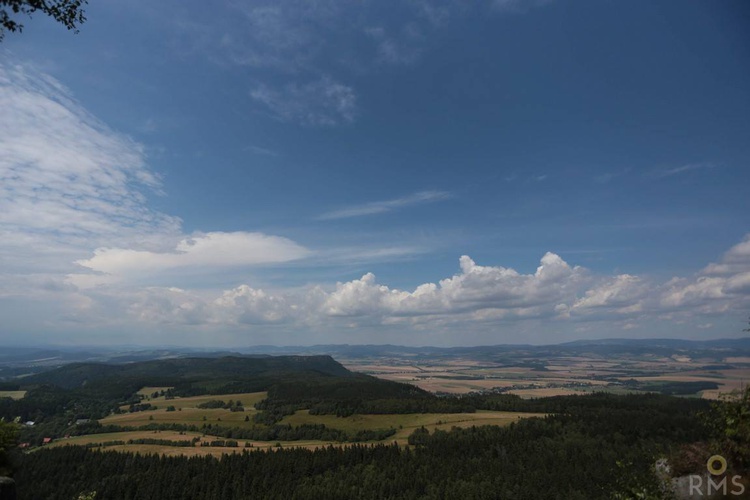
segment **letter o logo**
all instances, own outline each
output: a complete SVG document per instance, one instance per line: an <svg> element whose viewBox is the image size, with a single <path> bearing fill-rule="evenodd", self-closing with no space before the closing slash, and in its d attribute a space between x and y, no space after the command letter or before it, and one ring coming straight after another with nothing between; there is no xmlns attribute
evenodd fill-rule
<svg viewBox="0 0 750 500"><path fill-rule="evenodd" d="M727 464L726 460L723 456L719 455L713 455L708 459L707 464L707 469L710 474L716 476L723 474L727 468ZM718 461L719 467L714 467Z"/></svg>

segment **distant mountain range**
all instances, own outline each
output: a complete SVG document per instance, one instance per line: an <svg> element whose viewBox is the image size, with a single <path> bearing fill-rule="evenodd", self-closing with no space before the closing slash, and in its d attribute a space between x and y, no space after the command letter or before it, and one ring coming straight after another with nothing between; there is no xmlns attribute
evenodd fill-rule
<svg viewBox="0 0 750 500"><path fill-rule="evenodd" d="M750 356L750 337L744 338L708 340L656 339L617 339L581 340L552 345L521 345L515 344L463 347L449 347L381 345L355 345L341 344L302 346L279 346L261 345L229 350L217 350L175 347L150 348L137 346L103 347L0 347L0 379L43 372L54 368L72 363L98 363L123 364L154 360L177 359L196 357L204 358L282 356L296 355L303 356L330 356L339 359L394 358L445 358L460 357L490 361L501 361L507 358L592 354L603 356L627 354L632 355L654 355L667 356L679 353L695 357Z"/></svg>

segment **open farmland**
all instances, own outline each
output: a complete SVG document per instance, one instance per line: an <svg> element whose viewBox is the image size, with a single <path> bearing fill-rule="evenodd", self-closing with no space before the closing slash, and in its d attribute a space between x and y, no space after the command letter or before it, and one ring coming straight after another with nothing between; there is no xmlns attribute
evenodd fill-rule
<svg viewBox="0 0 750 500"><path fill-rule="evenodd" d="M143 397L146 400L163 400L165 396L152 397L154 393L159 393L164 392L173 388L169 386L147 386L149 387L144 387L137 392L138 395Z"/></svg>
<svg viewBox="0 0 750 500"><path fill-rule="evenodd" d="M194 408L209 401L216 400L221 400L227 402L231 400L235 402L240 401L245 408L249 408L266 397L268 393L264 392L259 392L232 394L219 394L184 397L176 397L171 399L167 399L163 396L155 398L148 397L142 401L149 402L158 408L165 408L170 405L177 407L188 408ZM144 394L144 391L154 389L153 393L158 389L166 390L170 388L166 388L148 387L140 390L137 394Z"/></svg>
<svg viewBox="0 0 750 500"><path fill-rule="evenodd" d="M685 346L672 346L667 340L664 344L648 348L640 346L599 344L567 346L500 346L467 350L451 349L449 354L442 350L428 350L417 353L377 352L339 359L347 368L389 380L411 384L434 393L466 394L474 392L515 394L527 398L588 393L602 391L620 394L630 392L654 392L716 399L721 394L740 389L750 383L750 356L734 356L734 349Z"/></svg>
<svg viewBox="0 0 750 500"><path fill-rule="evenodd" d="M264 441L237 439L237 447L219 446L201 446L202 441L207 443L223 439L209 435L205 435L199 432L155 430L139 430L74 436L57 440L47 447L74 446L86 446L109 450L159 454L172 456L219 455L226 453L236 453L246 449L276 449L280 444L282 448L314 448L326 446L346 446L352 444L329 441L313 440L285 441ZM347 417L337 417L333 415L310 415L307 410L302 410L283 419L281 424L299 425L308 424L323 424L330 428L354 432L365 429L398 429L396 434L384 441L407 445L408 436L417 428L424 427L432 432L436 429L449 430L453 427L466 427L486 425L505 425L523 418L542 416L542 414L486 411L479 411L475 413L355 415ZM187 442L196 441L194 446L175 446L167 444L128 443L132 440L154 440ZM184 420L174 419L174 423L191 424L195 422L189 418ZM102 423L112 423L106 420Z"/></svg>
<svg viewBox="0 0 750 500"><path fill-rule="evenodd" d="M292 415L285 417L280 423L293 425L314 424L322 424L328 427L348 431L356 431L362 429L398 429L395 435L390 439L405 445L408 437L416 428L424 427L431 431L437 429L448 430L454 427L467 427L485 425L506 425L521 418L538 417L544 415L531 413L487 411L480 410L475 413L440 413L418 414L357 414L346 417L338 417L334 415L310 415L308 410L301 410Z"/></svg>
<svg viewBox="0 0 750 500"><path fill-rule="evenodd" d="M253 426L252 415L256 412L254 405L266 397L267 392L257 392L255 393L209 395L170 399L154 398L149 401L156 409L128 413L114 414L99 421L104 425L131 426L136 427L151 424L180 424L200 426L204 424L220 424L224 426L248 428ZM245 411L233 411L223 408L205 409L197 406L217 399L226 403L240 401ZM166 411L171 406L175 407L175 411ZM124 406L120 409L127 410L128 406ZM247 416L249 421L244 421Z"/></svg>
<svg viewBox="0 0 750 500"><path fill-rule="evenodd" d="M22 399L25 395L27 391L19 390L16 390L12 391L0 391L0 398L9 398L19 400L17 399Z"/></svg>
<svg viewBox="0 0 750 500"><path fill-rule="evenodd" d="M282 448L312 448L332 445L337 446L342 446L346 443L340 443L311 440L289 441L273 441L237 440L238 447L224 446L201 446L201 442L209 443L221 439L194 432L162 431L149 431L143 430L85 435L59 439L46 447L52 448L66 446L82 446L93 447L105 450L139 453L154 453L170 456L182 455L187 456L210 455L219 456L223 454L240 452L244 450L262 449L278 449L280 444ZM157 440L190 442L197 439L195 446L171 446L167 444L157 444L127 443L132 440Z"/></svg>

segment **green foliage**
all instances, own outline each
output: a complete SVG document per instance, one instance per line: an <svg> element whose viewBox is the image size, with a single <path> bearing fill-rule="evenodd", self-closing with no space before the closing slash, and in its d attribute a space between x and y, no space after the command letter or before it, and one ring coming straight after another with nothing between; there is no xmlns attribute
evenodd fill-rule
<svg viewBox="0 0 750 500"><path fill-rule="evenodd" d="M653 472L654 461L671 447L690 442L705 432L694 408L665 426L665 418L689 407L679 398L642 396L605 398L596 395L549 403L567 407L570 411L541 418L525 419L506 427L487 426L431 432L419 428L412 436L413 448L382 444L373 446L355 445L308 450L285 447L265 452L244 448L242 453L213 457L168 457L92 451L76 447L44 449L24 456L16 478L23 498L70 499L79 491L95 490L105 499L157 498L212 499L236 498L305 499L329 498L334 499L365 498L433 499L458 498L486 499L507 498L591 500L618 498L659 498L659 483ZM237 441L236 436L219 436L215 441ZM58 464L77 464L73 467L62 467Z"/></svg>
<svg viewBox="0 0 750 500"><path fill-rule="evenodd" d="M82 7L86 4L88 0L0 0L0 40L1 42L6 31L13 32L22 31L23 25L11 17L20 14L30 16L38 11L44 13L63 25L70 30L78 31L77 26L86 20Z"/></svg>
<svg viewBox="0 0 750 500"><path fill-rule="evenodd" d="M8 475L11 471L10 455L11 451L15 446L17 442L17 428L16 424L0 421L0 476Z"/></svg>
<svg viewBox="0 0 750 500"><path fill-rule="evenodd" d="M205 409L218 409L220 408L225 409L230 407L228 404L221 400L210 400L203 403L198 404L196 408Z"/></svg>
<svg viewBox="0 0 750 500"><path fill-rule="evenodd" d="M53 370L24 378L22 386L28 392L23 399L0 398L0 417L7 420L34 421L35 425L21 428L21 439L34 445L40 443L43 437L59 437L100 431L101 427L95 421L121 411L120 406L127 403L131 412L156 409L151 403L143 403L135 393L143 387L166 386L175 387L166 391L151 393L155 397L162 395L167 398L200 394L239 393L267 390L277 384L293 384L303 381L311 387L321 387L322 395L311 394L318 399L325 398L325 389L346 387L348 380L357 378L359 386L370 385L381 387L381 393L400 385L382 382L372 377L356 377L329 356L281 356L262 358L243 357L170 359L115 365L88 363L75 363ZM240 401L230 401L219 406L236 411L245 411ZM285 414L270 412L265 415L267 423L273 424ZM93 423L82 425L72 425L77 419L90 419Z"/></svg>
<svg viewBox="0 0 750 500"><path fill-rule="evenodd" d="M747 471L750 467L750 385L742 391L722 395L719 401L712 405L712 410L708 417L707 422L714 434L718 452L722 455L741 471Z"/></svg>
<svg viewBox="0 0 750 500"><path fill-rule="evenodd" d="M354 374L349 377L316 377L303 380L283 380L268 389L268 398L255 405L261 412L253 417L256 423L271 425L298 410L307 409L314 415L333 414L344 417L356 414L429 413L444 413L473 412L474 408L460 398L440 398L412 385L388 381L361 374Z"/></svg>
<svg viewBox="0 0 750 500"><path fill-rule="evenodd" d="M169 440L165 439L143 438L137 439L129 439L126 443L130 445L135 444L158 445L176 447L193 447L197 441L197 438L192 440ZM102 445L106 446L106 443L102 443Z"/></svg>

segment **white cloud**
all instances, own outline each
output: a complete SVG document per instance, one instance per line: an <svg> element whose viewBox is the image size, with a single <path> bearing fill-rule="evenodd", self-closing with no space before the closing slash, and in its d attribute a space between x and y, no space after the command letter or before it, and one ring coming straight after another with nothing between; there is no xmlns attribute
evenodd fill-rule
<svg viewBox="0 0 750 500"><path fill-rule="evenodd" d="M297 305L289 304L286 298L268 293L259 289L254 289L246 285L242 285L231 290L226 291L213 303L217 309L222 311L222 316L228 317L230 322L245 324L253 324L276 323L288 320L298 309Z"/></svg>
<svg viewBox="0 0 750 500"><path fill-rule="evenodd" d="M373 274L369 273L358 280L338 284L335 291L328 296L323 307L325 313L334 316L358 316L362 315L405 316L459 315L463 313L476 313L487 310L518 316L552 316L559 302L574 298L577 287L587 279L585 270L578 267L572 268L556 254L546 253L534 274L524 275L510 268L480 266L467 256L462 256L460 260L461 273L434 283L421 284L411 292L393 289L377 283Z"/></svg>
<svg viewBox="0 0 750 500"><path fill-rule="evenodd" d="M376 43L376 62L392 65L408 65L414 63L420 56L423 50L422 46L424 39L420 29L414 24L408 24L403 27L394 35L387 33L385 28L381 27L373 27L365 29L365 33Z"/></svg>
<svg viewBox="0 0 750 500"><path fill-rule="evenodd" d="M89 259L77 260L77 264L96 272L115 277L130 277L179 268L204 268L215 269L225 267L235 267L286 262L306 257L310 252L298 244L286 238L258 233L236 232L231 233L219 232L213 232L182 239L171 252L158 252L117 248L100 248L94 251L94 256ZM73 282L81 276L73 276ZM106 281L113 282L109 277L105 277Z"/></svg>
<svg viewBox="0 0 750 500"><path fill-rule="evenodd" d="M719 263L711 263L702 270L701 274L708 276L726 276L741 273L750 270L750 234L739 243L735 245L726 252Z"/></svg>
<svg viewBox="0 0 750 500"><path fill-rule="evenodd" d="M356 94L352 88L342 84L327 76L303 84L291 83L278 87L273 87L263 84L258 85L249 93L252 98L262 104L271 112L273 116L283 121L289 121L311 126L330 126L353 121L357 113Z"/></svg>
<svg viewBox="0 0 750 500"><path fill-rule="evenodd" d="M611 312L630 313L639 311L641 307L641 302L647 295L649 291L649 285L640 277L624 274L606 280L597 286L586 291L583 297L577 300L570 309L577 313L585 313L605 309Z"/></svg>
<svg viewBox="0 0 750 500"><path fill-rule="evenodd" d="M515 326L537 321L558 325L597 320L615 322L619 328L636 328L648 321L695 319L695 325L715 325L722 315L744 315L750 306L750 235L697 274L660 283L646 277L626 274L600 275L568 263L554 252L544 254L534 272L524 273L508 267L479 265L467 255L460 258L457 274L402 290L379 282L372 273L334 285L312 284L300 289L278 289L248 282L247 276L234 274L234 268L325 258L284 237L250 232L211 232L183 235L180 219L150 208L147 197L161 193L160 179L149 169L142 145L110 129L88 113L60 83L25 66L2 64L0 68L0 227L0 293L3 318L23 316L49 329L65 323L83 327L158 329L164 325L192 326L213 334L226 328L288 327L293 330L350 328L362 324L401 329L404 334L461 325L462 331L477 331L513 320ZM449 192L423 191L399 198L356 205L320 215L320 219L340 219L383 213L450 198ZM229 270L232 278L213 289L174 288L173 276L195 270L209 275ZM416 255L425 249L404 246L357 249L355 261ZM140 287L138 276L156 277L160 287ZM342 259L347 249L332 250L328 258Z"/></svg>
<svg viewBox="0 0 750 500"><path fill-rule="evenodd" d="M682 174L693 171L702 170L713 169L718 167L715 163L706 162L702 163L687 164L682 166L666 169L659 170L653 173L654 176L658 178L672 177L673 176Z"/></svg>
<svg viewBox="0 0 750 500"><path fill-rule="evenodd" d="M224 68L251 68L255 83L250 90L251 97L263 105L276 119L312 126L332 126L355 121L358 114L357 91L353 84L340 83L388 66L403 66L412 64L428 51L430 37L454 18L471 11L489 11L497 13L526 10L527 6L541 6L547 0L498 0L474 3L457 0L410 0L384 9L379 1L371 0L346 1L336 0L289 0L282 2L260 1L231 3L208 7L199 21L195 20L195 7L149 6L152 18L170 19L165 28L172 36L171 48L182 57L203 57Z"/></svg>
<svg viewBox="0 0 750 500"><path fill-rule="evenodd" d="M0 69L0 157L0 258L3 264L0 274L0 295L12 295L23 289L30 295L48 293L49 283L71 283L80 287L114 284L143 275L152 276L166 270L192 268L208 273L221 268L285 262L309 256L309 250L286 238L251 232L211 232L182 235L180 219L149 208L147 193L160 194L160 180L147 166L143 147L128 137L113 131L86 111L59 82L27 66L2 64Z"/></svg>
<svg viewBox="0 0 750 500"><path fill-rule="evenodd" d="M712 330L728 314L743 317L750 303L750 271L711 277L676 278L662 284L644 277L622 274L613 276L599 275L579 266L572 266L555 253L547 252L533 273L522 273L509 267L479 265L467 255L459 259L459 272L436 282L423 283L410 290L398 289L378 282L374 274L366 273L360 278L338 283L332 288L322 285L310 285L300 288L268 289L244 283L225 290L188 290L171 287L103 286L78 292L66 301L70 309L64 319L79 324L112 325L138 325L138 329L191 327L210 335L216 332L235 331L269 332L268 328L283 332L338 332L361 328L398 331L399 343L411 343L411 336L440 331L453 335L460 330L462 336L486 335L498 328L526 331L531 323L544 330L548 343L557 340L549 336L562 329L591 332L593 324L605 329L599 337L618 330L649 331L656 324L667 322L681 327L692 322L695 332ZM64 289L64 283L48 283L50 292L71 297ZM741 249L734 247L726 259L736 258ZM130 274L130 266L107 269ZM202 262L200 250L196 255L181 257ZM462 337L450 337L459 342Z"/></svg>
<svg viewBox="0 0 750 500"><path fill-rule="evenodd" d="M451 197L450 193L443 191L422 191L404 197L388 200L367 203L349 207L325 213L317 217L318 220L331 220L364 216L384 213L410 206L427 203L435 202L445 200Z"/></svg>
<svg viewBox="0 0 750 500"><path fill-rule="evenodd" d="M0 253L3 259L5 272L55 272L74 269L73 260L91 248L105 244L137 244L143 248L157 248L166 239L179 233L180 219L149 209L143 190L159 193L160 181L146 166L143 148L129 138L113 131L85 111L59 82L26 66L0 63L0 152L0 243Z"/></svg>
<svg viewBox="0 0 750 500"><path fill-rule="evenodd" d="M742 242L735 245L726 252L718 263L712 263L707 266L693 278L674 278L665 284L660 300L661 306L679 310L694 309L704 313L718 313L730 310L750 309L750 235L746 235Z"/></svg>

